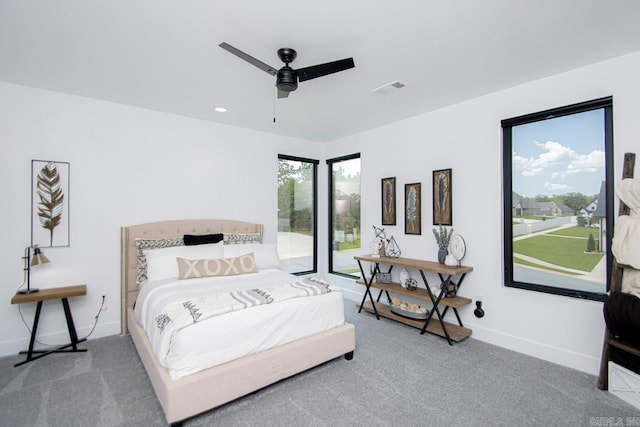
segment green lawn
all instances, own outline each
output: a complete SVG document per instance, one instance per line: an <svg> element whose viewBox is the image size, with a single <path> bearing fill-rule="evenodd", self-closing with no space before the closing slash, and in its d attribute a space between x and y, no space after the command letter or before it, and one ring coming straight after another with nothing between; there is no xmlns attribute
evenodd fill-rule
<svg viewBox="0 0 640 427"><path fill-rule="evenodd" d="M339 245L338 250L342 250L357 249L361 248L361 242L359 238L352 241L349 241L339 242Z"/></svg>
<svg viewBox="0 0 640 427"><path fill-rule="evenodd" d="M590 228L574 226L576 227L566 228L553 232L547 234L566 236L575 237L581 237L587 239L590 233L592 234L597 243L598 233L598 229L594 228Z"/></svg>
<svg viewBox="0 0 640 427"><path fill-rule="evenodd" d="M570 272L564 270L556 269L545 266L531 262L528 261L523 259L517 258L517 254L514 254L514 263L516 264L535 267L550 271L573 275L578 275L578 273Z"/></svg>
<svg viewBox="0 0 640 427"><path fill-rule="evenodd" d="M563 239L563 238L542 235L519 240L513 242L514 253L518 253L561 266L575 269L587 272L591 271L604 255L603 253L585 253L586 245L586 240L582 239L569 238ZM560 230L567 235L568 231L573 229ZM570 233L577 233L577 231L571 231Z"/></svg>

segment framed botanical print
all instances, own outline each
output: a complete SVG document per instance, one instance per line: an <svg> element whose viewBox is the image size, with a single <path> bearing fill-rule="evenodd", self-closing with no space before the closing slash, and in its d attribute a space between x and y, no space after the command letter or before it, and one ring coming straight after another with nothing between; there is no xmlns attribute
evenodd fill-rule
<svg viewBox="0 0 640 427"><path fill-rule="evenodd" d="M413 183L411 184L405 184L405 234L421 235L421 183Z"/></svg>
<svg viewBox="0 0 640 427"><path fill-rule="evenodd" d="M451 184L452 176L452 169L434 170L433 173L433 225L452 225L452 188Z"/></svg>
<svg viewBox="0 0 640 427"><path fill-rule="evenodd" d="M396 177L391 177L389 178L385 178L381 180L382 215L382 225L396 225Z"/></svg>
<svg viewBox="0 0 640 427"><path fill-rule="evenodd" d="M68 162L32 160L32 176L31 197L32 203L31 244L43 247L62 247L69 246L69 188L70 166Z"/></svg>

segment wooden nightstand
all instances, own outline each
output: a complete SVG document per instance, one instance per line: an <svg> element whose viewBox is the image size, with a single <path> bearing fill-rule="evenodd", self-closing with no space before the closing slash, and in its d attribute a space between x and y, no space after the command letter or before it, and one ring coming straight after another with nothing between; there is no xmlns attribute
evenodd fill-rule
<svg viewBox="0 0 640 427"><path fill-rule="evenodd" d="M26 294L15 294L11 300L11 304L21 304L31 302L37 302L36 310L32 328L29 349L26 351L22 351L18 354L27 354L26 360L15 364L15 367L40 358L52 353L81 352L85 352L88 350L77 348L77 344L87 339L78 339L69 304L67 299L70 297L86 295L86 285L80 285L43 289L37 292ZM71 342L66 345L52 349L46 350L33 350L37 328L43 302L44 300L60 299L63 306Z"/></svg>

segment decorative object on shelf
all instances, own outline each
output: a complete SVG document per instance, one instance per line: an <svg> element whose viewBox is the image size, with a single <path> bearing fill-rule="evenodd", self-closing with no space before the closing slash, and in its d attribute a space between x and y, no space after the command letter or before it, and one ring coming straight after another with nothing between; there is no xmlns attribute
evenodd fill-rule
<svg viewBox="0 0 640 427"><path fill-rule="evenodd" d="M402 268L400 272L400 285L404 288L406 288L408 279L410 279L410 275L409 271L405 268Z"/></svg>
<svg viewBox="0 0 640 427"><path fill-rule="evenodd" d="M385 255L388 257L392 258L396 258L400 257L401 253L401 251L393 236L391 236L391 238L387 240L387 243L385 251Z"/></svg>
<svg viewBox="0 0 640 427"><path fill-rule="evenodd" d="M406 285L407 290L413 291L417 289L417 280L413 278L408 278L405 283Z"/></svg>
<svg viewBox="0 0 640 427"><path fill-rule="evenodd" d="M376 277L376 282L381 283L391 283L391 273L390 273L378 272L380 273L376 273L375 279Z"/></svg>
<svg viewBox="0 0 640 427"><path fill-rule="evenodd" d="M413 319L426 319L428 315L428 310L416 304L404 302L397 297L394 297L391 302L391 306L390 309L392 313L405 317Z"/></svg>
<svg viewBox="0 0 640 427"><path fill-rule="evenodd" d="M458 266L458 262L452 254L447 254L445 258L445 263L444 261L445 266L452 268L454 268Z"/></svg>
<svg viewBox="0 0 640 427"><path fill-rule="evenodd" d="M373 226L375 232L375 236L371 243L371 248L375 250L375 253L371 257L381 257L385 256L385 251L386 235L384 229L379 227Z"/></svg>
<svg viewBox="0 0 640 427"><path fill-rule="evenodd" d="M457 262L457 266L461 266L461 261L464 257L466 252L466 244L464 240L460 234L456 234L451 237L449 247L449 251L454 258Z"/></svg>
<svg viewBox="0 0 640 427"><path fill-rule="evenodd" d="M382 205L382 225L396 225L396 177L391 177L389 178L385 178L381 180L381 187L382 195L381 193Z"/></svg>
<svg viewBox="0 0 640 427"><path fill-rule="evenodd" d="M452 188L451 184L452 174L452 169L434 170L433 173L433 225L452 225Z"/></svg>
<svg viewBox="0 0 640 427"><path fill-rule="evenodd" d="M457 292L457 284L451 281L446 285L445 297L447 298L451 298L456 296Z"/></svg>
<svg viewBox="0 0 640 427"><path fill-rule="evenodd" d="M31 267L50 262L48 258L44 254L37 244L35 245L26 247L22 258L24 261L24 266L23 268L25 276L25 282L27 285L27 289L21 289L16 292L19 294L28 294L40 291L36 288L30 288L30 273ZM31 250L33 247L33 256L31 256Z"/></svg>
<svg viewBox="0 0 640 427"><path fill-rule="evenodd" d="M411 184L405 184L405 234L421 235L421 183L413 183Z"/></svg>
<svg viewBox="0 0 640 427"><path fill-rule="evenodd" d="M433 228L432 230L437 243L439 249L438 254L438 262L444 265L446 256L448 253L448 248L451 237L453 232L453 228L448 229L439 224L438 228Z"/></svg>
<svg viewBox="0 0 640 427"><path fill-rule="evenodd" d="M58 247L69 246L69 186L70 164L67 162L32 160L32 178L31 198L32 202L31 239L32 247L35 241L47 241L49 245L42 245L42 247Z"/></svg>

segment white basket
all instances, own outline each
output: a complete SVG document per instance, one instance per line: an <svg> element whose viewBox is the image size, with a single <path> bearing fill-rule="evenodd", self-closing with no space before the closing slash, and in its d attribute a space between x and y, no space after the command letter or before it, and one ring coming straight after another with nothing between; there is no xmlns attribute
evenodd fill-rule
<svg viewBox="0 0 640 427"><path fill-rule="evenodd" d="M608 388L610 393L618 397L639 409L640 409L640 375L612 362L609 362L608 367Z"/></svg>

